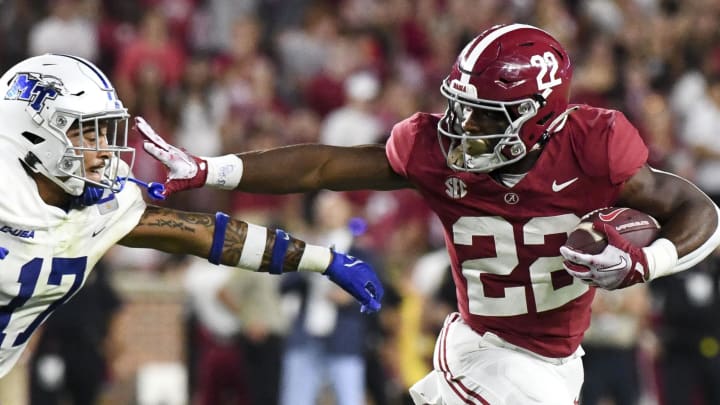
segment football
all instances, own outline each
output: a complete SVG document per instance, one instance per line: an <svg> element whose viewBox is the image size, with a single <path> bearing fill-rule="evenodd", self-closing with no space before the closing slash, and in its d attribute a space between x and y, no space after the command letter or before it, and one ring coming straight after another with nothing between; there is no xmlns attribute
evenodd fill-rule
<svg viewBox="0 0 720 405"><path fill-rule="evenodd" d="M597 254L603 251L607 244L604 234L593 229L593 221L599 220L615 227L619 234L636 247L646 247L655 240L660 230L660 226L656 219L646 213L630 208L610 207L593 211L582 217L580 222L568 236L565 246L573 250L590 254Z"/></svg>

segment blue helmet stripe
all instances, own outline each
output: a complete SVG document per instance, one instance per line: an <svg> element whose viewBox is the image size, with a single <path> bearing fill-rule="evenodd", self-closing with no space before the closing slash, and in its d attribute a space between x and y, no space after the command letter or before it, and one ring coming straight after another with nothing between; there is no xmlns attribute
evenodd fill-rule
<svg viewBox="0 0 720 405"><path fill-rule="evenodd" d="M65 54L58 54L58 56L62 56L70 58L81 63L87 67L95 73L99 78L106 89L111 90L107 92L108 98L109 100L113 100L113 94L115 93L114 89L105 75L90 62L82 58L71 55Z"/></svg>

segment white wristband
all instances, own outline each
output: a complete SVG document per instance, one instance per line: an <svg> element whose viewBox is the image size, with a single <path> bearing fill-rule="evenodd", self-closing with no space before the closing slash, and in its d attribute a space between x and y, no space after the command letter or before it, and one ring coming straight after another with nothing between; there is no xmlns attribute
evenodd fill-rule
<svg viewBox="0 0 720 405"><path fill-rule="evenodd" d="M231 190L236 188L240 182L243 172L243 160L236 155L232 154L216 157L202 157L208 163L208 170L206 182L205 184L209 186L227 190Z"/></svg>
<svg viewBox="0 0 720 405"><path fill-rule="evenodd" d="M676 247L672 241L664 238L660 238L653 242L650 246L643 248L648 264L648 279L644 281L647 281L675 273L674 269L678 261L678 255Z"/></svg>
<svg viewBox="0 0 720 405"><path fill-rule="evenodd" d="M303 254L298 265L298 271L304 271L317 272L321 273L326 271L332 260L332 253L329 248L315 245L306 244Z"/></svg>

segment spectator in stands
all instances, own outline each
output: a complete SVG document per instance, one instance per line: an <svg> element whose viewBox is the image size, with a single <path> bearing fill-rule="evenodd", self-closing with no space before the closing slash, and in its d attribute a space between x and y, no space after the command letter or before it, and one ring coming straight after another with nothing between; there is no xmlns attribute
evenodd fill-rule
<svg viewBox="0 0 720 405"><path fill-rule="evenodd" d="M95 62L99 55L99 48L97 28L94 21L81 14L81 4L79 0L49 0L49 6L50 14L33 26L29 34L29 55L39 55L45 53L66 53L82 57Z"/></svg>
<svg viewBox="0 0 720 405"><path fill-rule="evenodd" d="M694 268L651 284L653 294L660 305L659 312L660 319L659 334L661 345L660 374L665 405L699 404L708 405L720 403L720 317L720 254L716 251L714 255L710 256Z"/></svg>
<svg viewBox="0 0 720 405"><path fill-rule="evenodd" d="M611 399L615 405L636 405L640 398L642 387L639 371L639 341L647 330L650 311L650 301L647 286L637 285L630 288L611 292L598 289L592 304L592 313L591 324L582 342L586 353L584 359L585 372L592 377L586 380L583 386L581 398L583 405L599 405L603 399L607 400Z"/></svg>
<svg viewBox="0 0 720 405"><path fill-rule="evenodd" d="M249 384L250 403L254 405L278 405L278 400L283 340L288 326L285 315L282 311L279 285L280 278L261 277L257 274L243 274L236 272L218 290L217 297L221 303L234 314L241 324L240 332L235 340L243 354L243 365L247 371L247 380Z"/></svg>
<svg viewBox="0 0 720 405"><path fill-rule="evenodd" d="M346 146L374 143L380 141L381 131L380 123L373 111L373 103L378 95L381 84L376 76L369 72L358 72L348 77L344 83L344 90L346 101L345 105L330 112L325 118L320 135L320 142L331 145Z"/></svg>
<svg viewBox="0 0 720 405"><path fill-rule="evenodd" d="M283 362L280 398L280 405L315 405L326 382L332 387L337 403L345 405L361 405L365 403L365 366L364 355L365 319L358 314L349 296L327 283L317 283L298 274L298 277L284 277L282 290L287 293L291 291L301 292L302 302L298 315L294 320L288 336ZM316 238L323 241L333 241L338 249L348 250L354 256L363 259L372 259L368 254L353 247L353 236L347 225L352 215L352 207L342 194L325 192L320 194L315 202Z"/></svg>

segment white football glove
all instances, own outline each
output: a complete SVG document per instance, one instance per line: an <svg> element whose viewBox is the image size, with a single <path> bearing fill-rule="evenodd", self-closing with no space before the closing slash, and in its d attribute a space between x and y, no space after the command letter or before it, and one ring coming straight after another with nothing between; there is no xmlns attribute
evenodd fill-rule
<svg viewBox="0 0 720 405"><path fill-rule="evenodd" d="M582 280L588 284L610 290L622 288L648 280L650 272L647 256L642 248L634 246L620 235L614 227L596 220L593 224L593 229L606 235L608 244L602 252L594 255L580 252L564 246L560 247L560 252L564 259L563 265L567 272L573 276Z"/></svg>

